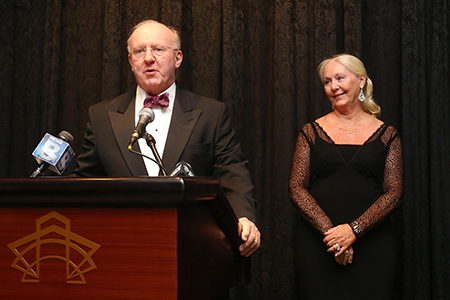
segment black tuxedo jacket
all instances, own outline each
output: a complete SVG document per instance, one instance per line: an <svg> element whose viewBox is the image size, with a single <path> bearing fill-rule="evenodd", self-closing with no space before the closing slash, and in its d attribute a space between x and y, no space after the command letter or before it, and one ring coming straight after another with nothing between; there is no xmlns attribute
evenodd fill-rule
<svg viewBox="0 0 450 300"><path fill-rule="evenodd" d="M235 140L228 113L224 103L189 92L178 87L172 117L162 160L169 173L179 161L186 161L192 166L194 173L198 176L213 176L217 178L237 216L255 220L255 201L253 197L253 187L247 166L248 162L243 155L238 144ZM89 108L89 119L82 152L77 159L78 168L73 171L73 176L93 177L104 176L146 176L147 172L142 157L131 153L127 149L130 139L135 127L135 89L114 99L101 102Z"/></svg>

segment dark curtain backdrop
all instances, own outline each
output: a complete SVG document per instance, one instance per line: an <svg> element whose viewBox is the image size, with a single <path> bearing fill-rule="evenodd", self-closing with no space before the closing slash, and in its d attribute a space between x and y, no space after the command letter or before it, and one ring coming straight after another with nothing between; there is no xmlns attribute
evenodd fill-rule
<svg viewBox="0 0 450 300"><path fill-rule="evenodd" d="M134 88L135 84L127 59L126 40L133 25L146 18L154 18L178 29L181 33L184 61L178 75L178 83L189 90L221 100L228 106L238 138L249 161L258 200L259 227L262 233L262 246L252 259L252 284L235 288L231 294L231 299L299 299L293 266L295 219L297 213L288 198L288 181L292 155L297 134L304 124L328 112L331 108L316 72L317 65L323 59L337 53L346 52L359 56L363 60L374 83L376 99L382 108L382 119L397 126L403 138L405 166L405 188L402 207L393 217L399 236L402 266L399 281L402 299L450 299L450 200L449 189L450 113L449 109L450 79L449 47L450 11L448 0L381 0L375 1L323 0L70 0L3 0L0 4L0 110L1 154L0 177L28 177L37 165L31 154L46 131L55 135L65 129L74 135L73 149L79 154L86 126L88 106L113 97ZM76 165L72 162L67 173Z"/></svg>

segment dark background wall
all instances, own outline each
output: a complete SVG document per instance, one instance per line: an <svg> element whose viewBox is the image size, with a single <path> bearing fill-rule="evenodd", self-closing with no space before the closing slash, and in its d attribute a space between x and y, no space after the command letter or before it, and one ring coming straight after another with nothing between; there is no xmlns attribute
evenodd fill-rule
<svg viewBox="0 0 450 300"><path fill-rule="evenodd" d="M0 131L3 141L0 150L0 177L28 177L37 165L31 154L46 131L54 135L65 129L74 135L73 149L79 154L86 126L88 106L103 100L108 99L134 88L135 84L127 59L126 42L130 29L142 19L153 18L176 28L181 32L184 61L178 75L178 83L189 90L221 100L227 104L244 151L251 163L250 168L257 192L259 225L263 239L260 250L253 256L253 281L251 285L233 289L232 299L293 299L297 298L293 266L293 236L296 212L288 197L288 181L292 154L299 129L306 123L328 112L330 107L315 69L321 60L337 53L346 52L356 55L364 61L375 88L375 98L382 108L382 120L394 124L400 131L403 139L405 166L405 186L403 205L394 217L402 252L402 273L399 279L404 299L446 299L450 293L450 198L449 191L450 111L449 107L450 75L449 47L450 9L448 0L380 0L374 1L322 0L69 0L6 0L0 2ZM72 162L67 173L76 165Z"/></svg>

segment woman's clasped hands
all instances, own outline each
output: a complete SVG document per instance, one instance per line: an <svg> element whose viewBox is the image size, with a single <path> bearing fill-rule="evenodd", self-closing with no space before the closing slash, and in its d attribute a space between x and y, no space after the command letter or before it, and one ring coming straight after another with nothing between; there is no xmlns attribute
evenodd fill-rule
<svg viewBox="0 0 450 300"><path fill-rule="evenodd" d="M356 237L351 228L348 224L342 224L328 230L325 234L325 238L323 240L327 247L327 252L334 252L335 256L336 262L342 265L346 265L352 263L354 254L354 251L352 245L356 240Z"/></svg>

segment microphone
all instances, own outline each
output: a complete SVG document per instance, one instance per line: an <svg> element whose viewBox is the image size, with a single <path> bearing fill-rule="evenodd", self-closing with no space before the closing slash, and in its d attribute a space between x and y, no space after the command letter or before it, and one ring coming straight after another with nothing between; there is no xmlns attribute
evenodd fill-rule
<svg viewBox="0 0 450 300"><path fill-rule="evenodd" d="M133 153L147 158L153 161L158 164L164 176L167 176L167 172L157 151L155 145L155 141L152 135L146 132L146 126L150 123L154 121L155 115L152 109L144 107L140 110L139 115L139 120L133 133L131 137L130 142L128 146L128 150ZM156 159L156 160L149 157L139 152L133 150L132 147L135 143L141 137L145 138L147 144L151 149Z"/></svg>
<svg viewBox="0 0 450 300"><path fill-rule="evenodd" d="M155 115L152 109L144 107L140 110L139 115L139 120L133 133L131 137L130 142L128 148L130 149L135 143L138 139L144 135L146 126L150 123L154 121L155 117Z"/></svg>
<svg viewBox="0 0 450 300"><path fill-rule="evenodd" d="M61 131L57 137L50 134L46 133L32 154L40 165L36 169L30 177L37 177L43 175L47 169L49 169L61 175L64 171L75 154L70 145L73 141L73 136L66 131Z"/></svg>

